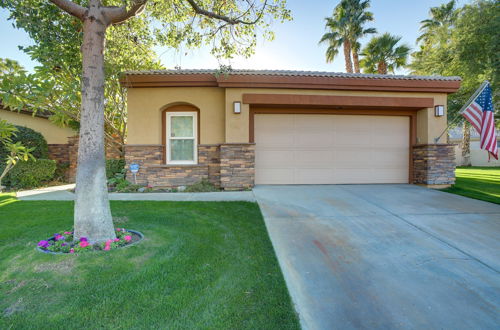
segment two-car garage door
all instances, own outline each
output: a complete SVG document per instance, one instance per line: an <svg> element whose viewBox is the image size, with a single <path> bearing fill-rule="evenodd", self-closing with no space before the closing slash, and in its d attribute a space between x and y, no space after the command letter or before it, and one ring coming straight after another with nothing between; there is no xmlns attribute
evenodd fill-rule
<svg viewBox="0 0 500 330"><path fill-rule="evenodd" d="M345 184L368 183L408 183L409 171L409 117L400 116L337 115L323 114L254 114L254 134L256 146L255 165L255 184Z"/></svg>

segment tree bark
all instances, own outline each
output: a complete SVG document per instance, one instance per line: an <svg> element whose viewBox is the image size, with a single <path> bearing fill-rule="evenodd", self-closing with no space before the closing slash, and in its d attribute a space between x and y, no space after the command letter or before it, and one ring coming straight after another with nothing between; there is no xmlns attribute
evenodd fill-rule
<svg viewBox="0 0 500 330"><path fill-rule="evenodd" d="M83 67L82 84L82 97L80 125L80 134L78 156L78 163L76 179L76 196L74 216L74 225L75 239L86 236L91 243L100 243L116 237L113 225L108 196L105 169L104 114L104 53L105 35L108 24L101 9L99 0L90 0L89 7L83 20L83 33L82 56Z"/></svg>
<svg viewBox="0 0 500 330"><path fill-rule="evenodd" d="M355 73L360 73L359 55L357 50L356 49L352 49L352 53L354 68Z"/></svg>
<svg viewBox="0 0 500 330"><path fill-rule="evenodd" d="M353 70L351 58L351 45L349 41L347 40L345 40L343 44L343 47L345 62L346 71L349 73L353 73Z"/></svg>
<svg viewBox="0 0 500 330"><path fill-rule="evenodd" d="M377 66L377 70L379 74L387 74L387 65L384 61L380 61L382 62L379 62Z"/></svg>
<svg viewBox="0 0 500 330"><path fill-rule="evenodd" d="M463 125L462 139L462 143L461 148L462 148L463 166L471 166L470 151L470 126L468 125L466 120L464 120Z"/></svg>

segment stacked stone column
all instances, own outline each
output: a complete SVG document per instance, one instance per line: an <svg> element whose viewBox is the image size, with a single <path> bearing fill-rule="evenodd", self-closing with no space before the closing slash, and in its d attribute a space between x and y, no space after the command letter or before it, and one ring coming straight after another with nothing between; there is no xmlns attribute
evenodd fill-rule
<svg viewBox="0 0 500 330"><path fill-rule="evenodd" d="M455 183L455 153L453 144L423 144L413 146L413 183L434 187L438 187L449 186Z"/></svg>

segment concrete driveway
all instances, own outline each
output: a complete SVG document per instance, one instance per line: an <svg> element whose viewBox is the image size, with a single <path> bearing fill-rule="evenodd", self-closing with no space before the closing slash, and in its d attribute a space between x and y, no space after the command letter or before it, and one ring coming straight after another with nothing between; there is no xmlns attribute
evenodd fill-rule
<svg viewBox="0 0 500 330"><path fill-rule="evenodd" d="M256 186L254 193L262 210L271 239L304 329L394 328L417 329L500 329L500 206L459 196L410 185L319 185L315 186Z"/></svg>

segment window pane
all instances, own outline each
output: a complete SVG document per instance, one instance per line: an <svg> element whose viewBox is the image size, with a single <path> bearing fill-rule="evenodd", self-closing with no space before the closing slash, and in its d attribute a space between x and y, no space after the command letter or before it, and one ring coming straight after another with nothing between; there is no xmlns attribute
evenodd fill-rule
<svg viewBox="0 0 500 330"><path fill-rule="evenodd" d="M170 159L173 161L194 161L194 139L177 139L175 140L170 140L171 151L170 152Z"/></svg>
<svg viewBox="0 0 500 330"><path fill-rule="evenodd" d="M193 127L193 116L172 116L171 119L171 137L192 137L194 136Z"/></svg>

